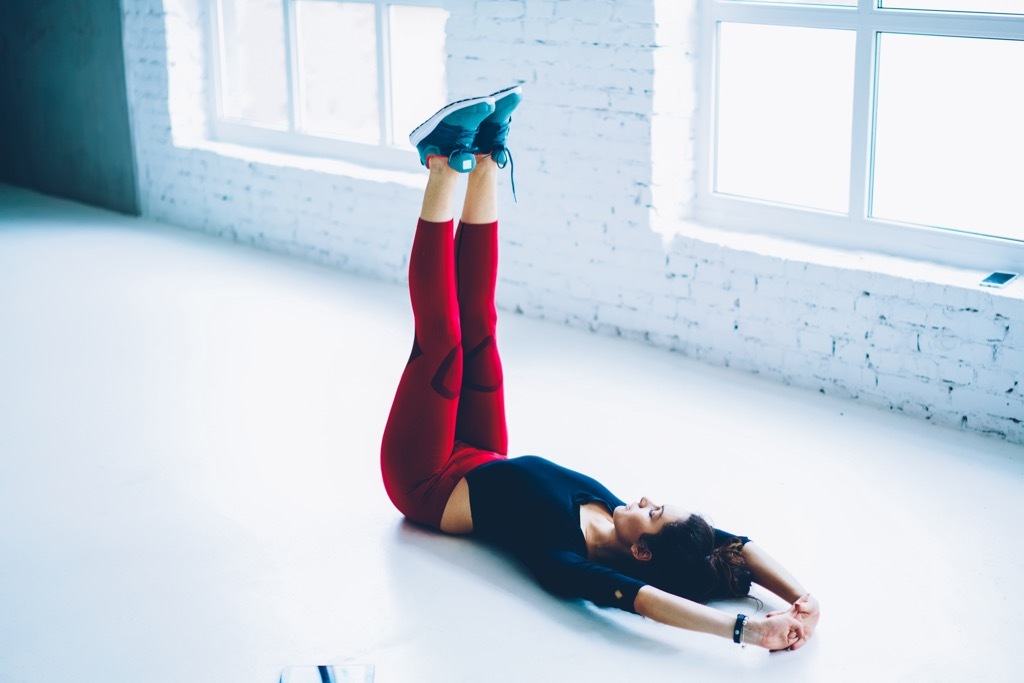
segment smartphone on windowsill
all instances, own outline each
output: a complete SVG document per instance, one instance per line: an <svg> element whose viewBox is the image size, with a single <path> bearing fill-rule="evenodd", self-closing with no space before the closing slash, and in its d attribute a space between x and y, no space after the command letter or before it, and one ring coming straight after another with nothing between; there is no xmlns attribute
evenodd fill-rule
<svg viewBox="0 0 1024 683"><path fill-rule="evenodd" d="M983 286L996 288L1004 286L1016 278L1018 274L1014 273L998 272L994 272L979 283Z"/></svg>

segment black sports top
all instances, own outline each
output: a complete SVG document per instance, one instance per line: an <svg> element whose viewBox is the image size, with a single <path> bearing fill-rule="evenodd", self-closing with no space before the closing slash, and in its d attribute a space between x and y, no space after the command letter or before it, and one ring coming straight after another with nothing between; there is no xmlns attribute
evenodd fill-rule
<svg viewBox="0 0 1024 683"><path fill-rule="evenodd" d="M595 502L600 503L610 512L624 503L596 480L535 455L484 463L467 474L475 535L511 553L524 563L544 588L557 595L568 598L584 598L600 606L612 606L635 613L634 602L644 582L588 559L585 538L580 526L579 505ZM715 529L716 547L733 536Z"/></svg>

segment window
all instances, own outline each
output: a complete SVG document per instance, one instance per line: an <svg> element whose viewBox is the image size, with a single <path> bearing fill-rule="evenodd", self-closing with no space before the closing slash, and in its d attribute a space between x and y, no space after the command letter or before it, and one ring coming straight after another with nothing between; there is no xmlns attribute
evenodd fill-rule
<svg viewBox="0 0 1024 683"><path fill-rule="evenodd" d="M783 3L766 0L707 0L702 15L703 52L701 141L697 216L705 221L742 229L768 230L786 236L843 248L862 249L980 268L1024 268L1024 55L1024 0L827 0Z"/></svg>
<svg viewBox="0 0 1024 683"><path fill-rule="evenodd" d="M213 0L213 135L220 140L298 153L340 157L374 165L402 165L415 158L406 136L419 122L446 103L445 30L448 14L437 0L402 0L400 5L381 0Z"/></svg>

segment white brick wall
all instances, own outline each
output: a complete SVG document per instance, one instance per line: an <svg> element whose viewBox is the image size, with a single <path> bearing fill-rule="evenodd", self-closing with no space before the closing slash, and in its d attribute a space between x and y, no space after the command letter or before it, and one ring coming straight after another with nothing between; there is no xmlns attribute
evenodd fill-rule
<svg viewBox="0 0 1024 683"><path fill-rule="evenodd" d="M758 373L786 383L852 398L950 426L985 432L1024 444L1024 284L993 293L975 285L983 274L826 251L685 224L694 188L693 117L696 104L694 0L450 0L448 84L452 98L484 92L521 80L527 94L509 142L515 156L518 206L504 187L502 274L498 302L504 309L605 333L639 339L713 363ZM206 0L124 0L126 61L143 212L147 216L392 281L403 280L423 175L359 170L345 163L291 158L212 145L206 141Z"/></svg>

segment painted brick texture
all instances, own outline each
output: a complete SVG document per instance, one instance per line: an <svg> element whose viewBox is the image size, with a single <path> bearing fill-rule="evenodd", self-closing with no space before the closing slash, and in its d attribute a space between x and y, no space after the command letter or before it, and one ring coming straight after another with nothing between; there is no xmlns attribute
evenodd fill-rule
<svg viewBox="0 0 1024 683"><path fill-rule="evenodd" d="M896 267L820 250L751 247L739 237L687 224L694 193L693 115L697 105L695 0L450 0L447 44L449 93L452 98L489 92L512 82L523 82L526 97L510 136L519 202L513 205L506 175L502 190L503 239L499 305L505 310L656 345L711 363L758 373L785 383L847 397L953 427L988 433L1024 444L1024 284L994 293L976 286L982 274L940 268ZM209 22L207 0L123 0L125 55L143 215L390 281L403 281L424 175L411 163L407 172L369 170L330 160L306 160L208 143L206 54Z"/></svg>

